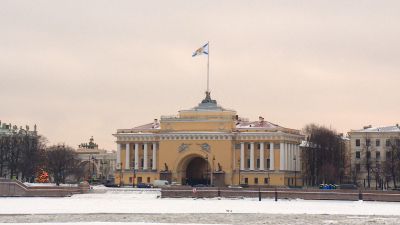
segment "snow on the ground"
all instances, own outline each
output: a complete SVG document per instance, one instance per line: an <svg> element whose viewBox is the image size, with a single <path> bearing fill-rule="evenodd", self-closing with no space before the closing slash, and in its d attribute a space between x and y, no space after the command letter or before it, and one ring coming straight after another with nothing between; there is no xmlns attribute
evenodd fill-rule
<svg viewBox="0 0 400 225"><path fill-rule="evenodd" d="M246 198L242 199L226 198L195 199L191 198L160 198L160 191L153 189L119 189L114 191L110 190L103 194L96 193L90 194L80 194L69 197L58 198L44 197L10 197L0 198L0 214L59 214L106 213L227 213L254 213L277 214L328 214L351 215L400 215L400 203L382 202L356 201L308 200L297 199L285 200L263 199L259 202L257 198Z"/></svg>

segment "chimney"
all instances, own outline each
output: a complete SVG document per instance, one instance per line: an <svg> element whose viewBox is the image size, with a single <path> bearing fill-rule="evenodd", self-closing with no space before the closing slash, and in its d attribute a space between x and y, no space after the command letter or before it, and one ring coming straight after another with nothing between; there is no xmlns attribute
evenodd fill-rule
<svg viewBox="0 0 400 225"><path fill-rule="evenodd" d="M237 122L239 117L238 116L238 115L235 116L236 120Z"/></svg>
<svg viewBox="0 0 400 225"><path fill-rule="evenodd" d="M156 119L154 119L154 123L157 123L158 120Z"/></svg>
<svg viewBox="0 0 400 225"><path fill-rule="evenodd" d="M261 116L259 116L259 122L263 122L264 120L265 119Z"/></svg>

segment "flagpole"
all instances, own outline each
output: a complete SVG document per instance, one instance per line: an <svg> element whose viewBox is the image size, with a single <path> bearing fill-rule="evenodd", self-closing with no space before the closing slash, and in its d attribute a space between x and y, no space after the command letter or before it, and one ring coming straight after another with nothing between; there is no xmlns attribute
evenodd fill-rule
<svg viewBox="0 0 400 225"><path fill-rule="evenodd" d="M208 44L208 54L206 55L208 55L207 70L207 92L209 92L209 57L210 53L209 49L210 51L209 40L207 46Z"/></svg>

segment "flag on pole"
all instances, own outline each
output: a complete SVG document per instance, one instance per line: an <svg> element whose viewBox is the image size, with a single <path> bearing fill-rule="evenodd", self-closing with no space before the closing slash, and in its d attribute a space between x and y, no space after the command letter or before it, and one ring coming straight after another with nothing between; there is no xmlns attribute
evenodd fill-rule
<svg viewBox="0 0 400 225"><path fill-rule="evenodd" d="M208 55L209 52L208 43L206 44L197 50L193 53L192 57L194 57L198 55L202 55L204 54Z"/></svg>

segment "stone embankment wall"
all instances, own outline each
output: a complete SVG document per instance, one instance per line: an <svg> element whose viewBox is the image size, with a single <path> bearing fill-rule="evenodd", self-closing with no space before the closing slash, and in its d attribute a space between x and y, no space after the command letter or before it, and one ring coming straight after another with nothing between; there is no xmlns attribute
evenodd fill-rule
<svg viewBox="0 0 400 225"><path fill-rule="evenodd" d="M200 198L223 197L241 197L266 198L289 199L297 198L311 200L354 200L377 201L400 202L400 191L380 191L358 190L345 190L335 189L331 190L321 189L289 189L267 188L222 188L200 187L196 188L188 187L166 187L161 189L161 198L182 197Z"/></svg>
<svg viewBox="0 0 400 225"><path fill-rule="evenodd" d="M76 186L28 186L17 180L13 179L0 179L0 196L3 197L59 197L70 196L73 194L77 194L86 193L90 188L90 184L80 184Z"/></svg>

